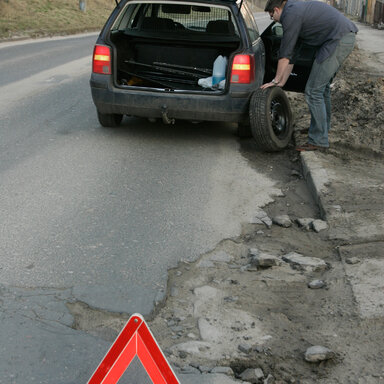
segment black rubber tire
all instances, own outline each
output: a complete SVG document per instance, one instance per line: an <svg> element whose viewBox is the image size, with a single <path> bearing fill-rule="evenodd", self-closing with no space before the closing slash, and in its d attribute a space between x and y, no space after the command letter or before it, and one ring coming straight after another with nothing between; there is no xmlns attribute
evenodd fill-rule
<svg viewBox="0 0 384 384"><path fill-rule="evenodd" d="M115 127L119 126L122 120L123 116L122 114L107 114L101 113L98 111L97 110L97 114L99 122L103 127Z"/></svg>
<svg viewBox="0 0 384 384"><path fill-rule="evenodd" d="M249 110L251 130L256 143L257 148L263 151L272 152L280 151L287 147L291 139L293 131L293 119L289 101L284 91L279 87L271 87L266 89L257 89L252 95L250 102L250 110Z"/></svg>
<svg viewBox="0 0 384 384"><path fill-rule="evenodd" d="M251 129L250 124L242 123L238 123L237 132L237 136L240 138L250 138L253 136L252 133Z"/></svg>

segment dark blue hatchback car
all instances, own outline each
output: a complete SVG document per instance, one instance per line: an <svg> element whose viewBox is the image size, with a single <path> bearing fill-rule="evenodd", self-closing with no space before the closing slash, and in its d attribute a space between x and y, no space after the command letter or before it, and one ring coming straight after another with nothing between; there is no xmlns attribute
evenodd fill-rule
<svg viewBox="0 0 384 384"><path fill-rule="evenodd" d="M173 123L177 119L196 121L217 121L238 123L238 131L241 136L253 135L258 148L265 151L277 151L286 147L291 138L293 128L291 111L287 97L281 88L275 87L262 91L260 87L264 82L272 79L276 70L277 56L282 30L280 24L273 24L260 36L253 14L246 1L237 2L232 0L195 0L191 1L165 0L123 0L118 3L101 32L94 49L92 74L90 84L100 124L107 127L119 125L124 114L152 119L162 119L164 123ZM302 92L312 63L312 52L306 52L307 60L303 60L294 67L298 69L285 88ZM214 80L221 75L218 83Z"/></svg>

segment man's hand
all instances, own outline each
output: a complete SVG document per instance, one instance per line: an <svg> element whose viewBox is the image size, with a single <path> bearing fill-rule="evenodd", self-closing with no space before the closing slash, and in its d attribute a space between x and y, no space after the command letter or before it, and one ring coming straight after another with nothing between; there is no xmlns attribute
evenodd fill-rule
<svg viewBox="0 0 384 384"><path fill-rule="evenodd" d="M281 58L278 62L277 71L275 77L271 82L263 84L260 89L264 89L275 86L283 87L288 79L293 68L293 64L289 64L289 59L285 58Z"/></svg>
<svg viewBox="0 0 384 384"><path fill-rule="evenodd" d="M259 88L264 89L271 87L278 86L278 83L277 83L273 81L271 81L271 82L263 84L263 85Z"/></svg>

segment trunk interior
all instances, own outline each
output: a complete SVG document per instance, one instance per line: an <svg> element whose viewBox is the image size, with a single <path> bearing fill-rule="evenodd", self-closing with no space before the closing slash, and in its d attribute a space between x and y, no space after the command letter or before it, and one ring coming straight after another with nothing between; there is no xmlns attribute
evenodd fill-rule
<svg viewBox="0 0 384 384"><path fill-rule="evenodd" d="M143 87L172 90L180 90L210 92L220 92L217 88L203 87L198 84L199 79L203 79L212 76L213 65L216 58L220 55L227 57L228 61L232 53L239 49L240 41L237 36L228 37L191 31L176 31L172 33L140 33L116 31L111 33L110 39L116 50L117 68L115 81L117 86L121 87L128 86Z"/></svg>

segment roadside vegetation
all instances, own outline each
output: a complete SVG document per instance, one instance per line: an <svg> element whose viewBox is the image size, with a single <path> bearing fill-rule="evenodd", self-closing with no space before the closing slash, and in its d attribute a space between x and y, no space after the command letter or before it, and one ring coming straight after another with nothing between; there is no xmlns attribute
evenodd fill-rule
<svg viewBox="0 0 384 384"><path fill-rule="evenodd" d="M0 0L0 39L32 37L69 34L90 31L96 31L100 29L115 6L115 0L84 0L85 6L85 10L80 10L80 0Z"/></svg>

